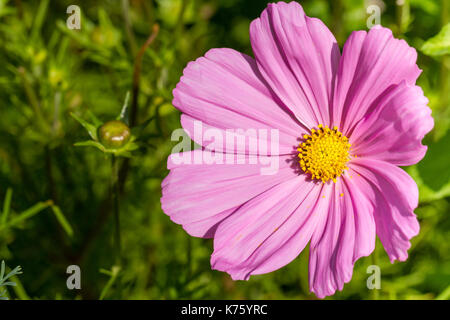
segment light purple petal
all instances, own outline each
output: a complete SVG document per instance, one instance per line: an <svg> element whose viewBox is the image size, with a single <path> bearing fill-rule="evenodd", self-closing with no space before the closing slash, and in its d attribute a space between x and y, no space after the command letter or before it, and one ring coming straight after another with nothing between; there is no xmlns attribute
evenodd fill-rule
<svg viewBox="0 0 450 320"><path fill-rule="evenodd" d="M347 135L358 121L362 119L375 102L390 86L398 84L404 80L409 84L414 84L421 71L416 65L417 53L415 49L411 47L403 40L394 39L391 30L376 25L369 32L361 31L353 32L345 43L338 73L336 77L333 107L333 123L342 129L343 134Z"/></svg>
<svg viewBox="0 0 450 320"><path fill-rule="evenodd" d="M404 82L394 87L387 93L383 97L376 105L373 111L365 116L360 123L357 124L350 138L353 148L353 153L361 157L368 157L386 161L396 165L404 166L414 164L420 161L426 153L427 147L421 144L423 137L433 128L434 122L431 116L431 109L427 107L428 99L424 96L421 88L417 86L409 85Z"/></svg>
<svg viewBox="0 0 450 320"><path fill-rule="evenodd" d="M322 205L326 205L325 201L319 202L320 195L325 195L329 193L329 188L323 188L321 184L317 184L305 180L305 175L278 185L248 202L225 220L218 227L214 239L214 252L211 258L211 268L229 273L234 280L248 280L250 275L271 272L289 263L301 252L308 242L320 216L316 212Z"/></svg>
<svg viewBox="0 0 450 320"><path fill-rule="evenodd" d="M268 153L273 154L291 154L298 143L297 139L300 134L305 131L298 122L276 97L262 80L253 58L231 49L212 49L204 56L188 64L179 82L173 92L173 105L184 113L181 120L183 127L194 141L201 145L206 147L209 142L196 137L194 133L194 121L202 121L204 129L216 128L222 137L226 137L225 130L234 129L263 129L267 130L267 139L258 134L257 139L270 145L271 139L270 129L279 129L279 153ZM221 152L235 153L241 147L238 143L242 144L248 154L250 133L243 132L235 136L247 137L247 141L243 143L237 138L234 147L227 146L224 138L220 146L215 145L215 150Z"/></svg>
<svg viewBox="0 0 450 320"><path fill-rule="evenodd" d="M410 239L418 234L420 227L416 216L413 211L418 206L418 189L416 184L412 178L405 172L396 166L386 162L378 160L363 158L351 160L349 173L353 178L354 182L358 185L362 194L370 200L374 207L374 214L376 225L376 232L390 258L392 263L394 260L405 261L408 255L407 250L411 247Z"/></svg>
<svg viewBox="0 0 450 320"><path fill-rule="evenodd" d="M205 154L200 149L195 151L181 154L173 154L169 157L168 164L169 174L162 183L162 194L161 203L163 211L176 223L181 225L191 235L199 237L212 237L217 224L246 202L280 183L298 177L291 167L291 156L276 157L279 167L278 173L271 175L261 174L261 169L267 165L255 164L250 164L249 156L245 157L245 164L194 164L195 157ZM177 164L178 158L184 154L192 157L192 164Z"/></svg>
<svg viewBox="0 0 450 320"><path fill-rule="evenodd" d="M269 4L260 17L252 22L250 28L250 39L259 70L273 90L284 103L307 128L317 127L317 124L330 125L329 107L332 95L334 80L340 57L339 48L333 35L323 23L318 19L307 17L299 3L295 2L286 3L281 2L274 4Z"/></svg>
<svg viewBox="0 0 450 320"><path fill-rule="evenodd" d="M310 246L309 276L310 290L320 298L334 294L336 290L342 290L344 284L351 280L355 261L363 256L367 256L373 251L375 244L375 223L372 213L372 208L367 198L360 195L359 191L350 179L340 178L336 184L331 184L332 191L329 199L320 199L330 203L328 211L316 214L322 214L322 223L315 229Z"/></svg>

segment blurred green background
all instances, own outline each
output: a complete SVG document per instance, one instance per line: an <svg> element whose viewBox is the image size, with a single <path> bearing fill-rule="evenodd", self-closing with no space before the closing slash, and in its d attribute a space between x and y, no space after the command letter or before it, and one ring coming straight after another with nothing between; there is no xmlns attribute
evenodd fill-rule
<svg viewBox="0 0 450 320"><path fill-rule="evenodd" d="M307 248L292 264L270 274L254 276L247 282L233 282L227 274L211 270L209 261L213 241L190 237L160 211L160 183L167 174L166 160L176 142L169 141L172 130L180 127L178 111L171 105L172 91L187 63L215 47L230 47L251 55L248 30L251 20L258 18L268 1L230 0L158 0L50 1L0 0L0 257L11 269L20 264L25 272L13 279L19 286L9 287L5 295L14 299L260 299L316 299L308 290L307 270L308 254ZM450 54L449 0L360 1L300 1L308 15L320 18L334 33L341 48L352 30L366 29L367 5L378 4L381 9L381 23L418 50L418 66L424 70L418 81L429 99L435 121L435 129L424 139L430 150L422 162L406 169L415 179L420 189L420 205L416 211L421 225L420 234L412 240L409 260L391 265L379 242L374 256L360 259L356 264L352 281L330 299L448 299L450 295L449 211L450 205L450 125L449 86ZM114 268L115 247L112 239L114 231L110 186L112 172L110 159L95 148L75 148L73 143L89 139L85 129L69 114L73 113L88 120L92 112L102 121L112 120L118 114L128 90L137 104L136 125L154 119L139 136L140 146L131 159L121 162L120 194L123 252L122 269ZM143 53L138 95L136 100L137 77L133 76L139 50L150 35L154 24L160 27L157 37ZM66 267L73 264L80 265L82 273L82 290L66 289ZM381 266L381 290L368 290L366 267L374 263ZM81 7L81 30L68 30L66 9L71 3Z"/></svg>

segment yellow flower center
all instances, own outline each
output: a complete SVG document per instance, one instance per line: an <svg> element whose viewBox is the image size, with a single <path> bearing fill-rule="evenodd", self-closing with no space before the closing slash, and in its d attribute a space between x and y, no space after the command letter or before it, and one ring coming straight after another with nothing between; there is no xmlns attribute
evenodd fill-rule
<svg viewBox="0 0 450 320"><path fill-rule="evenodd" d="M317 179L326 182L331 179L335 183L337 177L341 176L344 170L349 168L346 165L350 157L349 151L351 146L345 136L335 126L332 130L328 126L324 126L320 124L317 130L312 129L310 135L306 134L303 136L304 142L300 143L298 150L299 163L303 171L311 174L312 179Z"/></svg>

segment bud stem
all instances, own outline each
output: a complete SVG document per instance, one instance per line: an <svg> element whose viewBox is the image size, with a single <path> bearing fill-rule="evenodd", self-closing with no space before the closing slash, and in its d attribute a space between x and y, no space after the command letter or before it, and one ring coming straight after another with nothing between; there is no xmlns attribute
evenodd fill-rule
<svg viewBox="0 0 450 320"><path fill-rule="evenodd" d="M118 166L118 161L116 156L112 154L112 181L111 185L112 189L112 195L114 215L115 225L115 240L116 258L116 262L120 267L122 258L121 249L121 242L120 219L120 205L119 201Z"/></svg>

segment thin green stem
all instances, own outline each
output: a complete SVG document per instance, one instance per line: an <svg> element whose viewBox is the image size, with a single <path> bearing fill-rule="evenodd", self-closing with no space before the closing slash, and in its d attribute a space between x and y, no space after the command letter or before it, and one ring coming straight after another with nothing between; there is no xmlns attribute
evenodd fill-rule
<svg viewBox="0 0 450 320"><path fill-rule="evenodd" d="M118 173L119 175L118 166L118 162L117 157L113 155L112 158L112 184L111 182L112 193L113 207L114 213L115 235L114 240L115 238L116 262L119 265L121 265L122 257L121 241L120 220L120 211L119 194Z"/></svg>
<svg viewBox="0 0 450 320"><path fill-rule="evenodd" d="M47 132L48 131L48 127L42 112L40 104L36 94L28 80L26 75L26 71L24 67L19 67L18 69L18 73L20 77L25 90L25 93L32 108L35 114L38 126L43 132Z"/></svg>
<svg viewBox="0 0 450 320"><path fill-rule="evenodd" d="M125 23L125 29L128 40L131 50L132 56L135 57L137 53L137 47L136 42L132 28L131 24L131 20L129 14L129 9L130 11L129 5L129 1L127 0L122 0L121 2L122 8L122 12Z"/></svg>
<svg viewBox="0 0 450 320"><path fill-rule="evenodd" d="M52 129L54 136L56 132L58 132L61 126L60 119L61 107L60 109L62 95L61 91L57 90L54 95L54 109L53 120Z"/></svg>
<svg viewBox="0 0 450 320"><path fill-rule="evenodd" d="M188 276L190 277L192 273L192 241L191 237L188 237L187 240L187 264Z"/></svg>
<svg viewBox="0 0 450 320"><path fill-rule="evenodd" d="M5 198L3 204L3 209L2 216L0 222L2 225L6 224L10 210L11 202L13 191L11 188L8 188L6 192Z"/></svg>
<svg viewBox="0 0 450 320"><path fill-rule="evenodd" d="M410 19L410 9L409 0L400 0L396 2L397 4L396 12L397 20L397 37L400 37L406 32L409 25Z"/></svg>
<svg viewBox="0 0 450 320"><path fill-rule="evenodd" d="M182 33L184 28L184 24L183 22L186 9L188 5L188 1L190 0L182 0L182 2L180 10L178 16L177 23L175 27L175 39L179 39Z"/></svg>
<svg viewBox="0 0 450 320"><path fill-rule="evenodd" d="M444 55L441 60L440 81L440 100L443 105L441 110L446 110L449 102L448 93L448 89L449 91L448 85L449 71L447 65L450 65L450 57ZM442 5L441 24L443 28L447 24L449 20L449 16L448 12L449 8L449 0L441 0Z"/></svg>
<svg viewBox="0 0 450 320"><path fill-rule="evenodd" d="M371 256L372 260L372 265L379 266L379 263L377 251L377 240L375 243L375 247ZM379 289L375 288L373 288L372 291L372 300L379 300Z"/></svg>
<svg viewBox="0 0 450 320"><path fill-rule="evenodd" d="M342 44L343 42L343 21L342 21L344 14L345 9L342 0L337 0L332 2L331 6L332 10L332 18L331 25L332 23L333 32L337 40L338 44Z"/></svg>

